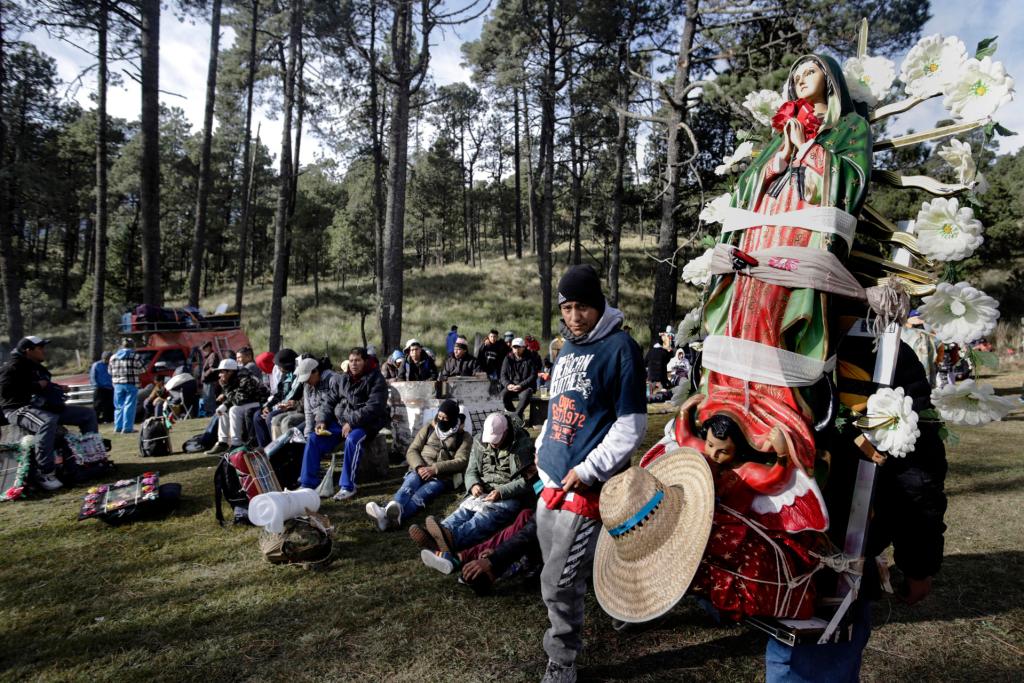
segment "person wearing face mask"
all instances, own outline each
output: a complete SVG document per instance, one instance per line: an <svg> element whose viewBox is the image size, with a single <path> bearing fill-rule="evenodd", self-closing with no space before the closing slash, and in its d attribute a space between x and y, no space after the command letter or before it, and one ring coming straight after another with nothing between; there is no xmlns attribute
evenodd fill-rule
<svg viewBox="0 0 1024 683"><path fill-rule="evenodd" d="M406 458L409 468L400 488L383 507L375 501L366 504L367 515L374 520L380 531L399 528L402 522L410 518L440 495L460 488L469 459L472 439L463 428L464 417L460 413L457 401L449 399L442 403L435 418L419 430L406 453Z"/></svg>

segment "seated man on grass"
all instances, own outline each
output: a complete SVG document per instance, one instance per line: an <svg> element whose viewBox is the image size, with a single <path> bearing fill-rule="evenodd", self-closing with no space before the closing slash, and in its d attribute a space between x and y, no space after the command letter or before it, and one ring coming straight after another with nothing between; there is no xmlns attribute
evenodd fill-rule
<svg viewBox="0 0 1024 683"><path fill-rule="evenodd" d="M65 404L64 393L66 388L51 381L51 372L42 364L45 360L45 348L49 340L30 335L20 340L10 358L0 369L0 409L8 422L36 436L31 469L35 484L47 491L55 491L63 486L56 476L57 461L54 447L59 425L76 425L83 434L97 432L96 412L91 408Z"/></svg>
<svg viewBox="0 0 1024 683"><path fill-rule="evenodd" d="M513 413L496 413L489 415L484 424L481 437L474 442L465 478L469 494L455 511L440 523L434 516L427 516L424 529L415 524L409 527L410 538L423 549L453 553L477 544L511 522L522 507L526 498L533 490L523 475L524 471L534 460L534 444L521 419Z"/></svg>
<svg viewBox="0 0 1024 683"><path fill-rule="evenodd" d="M218 366L220 394L217 398L219 405L215 412L218 418L218 443L205 454L210 455L218 455L242 445L245 429L246 417L250 412L258 409L260 404L267 396L267 389L258 379L240 369L236 360L228 358L221 361Z"/></svg>
<svg viewBox="0 0 1024 683"><path fill-rule="evenodd" d="M293 349L285 348L278 351L274 358L274 368L278 370L279 378L274 389L259 411L252 418L255 437L259 447L266 447L273 439L277 428L290 415L299 415L302 411L302 384L295 380L297 354Z"/></svg>
<svg viewBox="0 0 1024 683"><path fill-rule="evenodd" d="M441 494L455 490L462 486L464 473L469 461L472 439L463 428L463 419L456 401L449 399L442 403L435 418L418 432L406 453L409 469L400 488L384 507L375 502L366 503L366 512L374 520L381 531L398 528L403 520L407 520Z"/></svg>

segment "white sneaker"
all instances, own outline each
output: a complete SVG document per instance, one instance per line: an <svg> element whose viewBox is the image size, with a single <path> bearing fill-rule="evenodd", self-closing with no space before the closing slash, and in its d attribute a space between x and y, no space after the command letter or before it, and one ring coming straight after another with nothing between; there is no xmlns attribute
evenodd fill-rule
<svg viewBox="0 0 1024 683"><path fill-rule="evenodd" d="M386 528L391 529L399 528L401 523L401 507L397 501L391 500L386 505L383 511L386 518Z"/></svg>
<svg viewBox="0 0 1024 683"><path fill-rule="evenodd" d="M366 504L365 509L368 516L375 520L377 527L379 531L385 531L388 524L384 509L380 505L375 502L370 502Z"/></svg>
<svg viewBox="0 0 1024 683"><path fill-rule="evenodd" d="M36 476L36 483L42 488L47 491L55 491L60 489L63 485L61 481L52 473L40 474Z"/></svg>
<svg viewBox="0 0 1024 683"><path fill-rule="evenodd" d="M451 554L446 552L423 549L421 552L421 560L426 566L436 570L445 575L449 575L454 571L455 565L451 558Z"/></svg>
<svg viewBox="0 0 1024 683"><path fill-rule="evenodd" d="M337 501L342 501L347 500L351 498L356 495L356 490L352 489L346 489L342 488L337 491L332 498L332 500Z"/></svg>

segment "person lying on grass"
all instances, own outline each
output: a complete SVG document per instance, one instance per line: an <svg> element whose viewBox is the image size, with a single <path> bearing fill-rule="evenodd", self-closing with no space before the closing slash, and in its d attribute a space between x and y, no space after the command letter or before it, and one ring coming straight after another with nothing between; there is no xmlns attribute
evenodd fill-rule
<svg viewBox="0 0 1024 683"><path fill-rule="evenodd" d="M458 402L448 399L442 403L435 418L418 431L406 454L409 469L400 488L383 507L376 502L369 502L366 506L367 515L376 522L377 528L381 531L398 528L403 520L408 520L431 501L443 493L453 491L463 486L463 475L469 462L472 439L463 427L465 416L461 415Z"/></svg>
<svg viewBox="0 0 1024 683"><path fill-rule="evenodd" d="M522 475L525 467L534 461L534 444L521 419L513 413L496 412L489 415L484 424L481 437L474 442L465 478L469 493L456 510L443 521L438 521L433 515L426 518L425 529L417 525L409 526L410 538L422 549L452 552L475 545L512 521L523 505L523 500L533 489Z"/></svg>
<svg viewBox="0 0 1024 683"><path fill-rule="evenodd" d="M483 542L454 554L438 550L421 549L421 560L426 566L445 574L450 574L461 568L459 582L470 586L479 595L487 594L498 580L505 580L517 575L536 574L543 563L536 533L536 523L534 517L535 495L532 504L525 505L512 523ZM539 492L540 486L535 464L530 464L525 473L526 480L533 482L534 495Z"/></svg>

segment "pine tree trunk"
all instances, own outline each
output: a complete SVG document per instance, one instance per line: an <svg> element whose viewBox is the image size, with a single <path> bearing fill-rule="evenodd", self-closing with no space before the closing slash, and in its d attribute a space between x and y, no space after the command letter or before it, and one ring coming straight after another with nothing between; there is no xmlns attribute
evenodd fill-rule
<svg viewBox="0 0 1024 683"><path fill-rule="evenodd" d="M143 282L143 303L160 306L164 303L161 282L160 240L160 224L159 71L160 0L141 0L141 44L140 55L141 89L142 94L140 136L142 151L140 174L141 232Z"/></svg>
<svg viewBox="0 0 1024 683"><path fill-rule="evenodd" d="M287 276L288 247L287 242L288 223L292 184L292 151L291 147L292 121L299 43L302 18L302 0L292 0L289 15L289 40L287 62L283 72L282 130L277 205L275 217L274 252L274 272L268 343L269 351L275 353L281 348L282 299L285 294L285 283Z"/></svg>
<svg viewBox="0 0 1024 683"><path fill-rule="evenodd" d="M615 156L613 201L610 231L610 241L608 257L608 303L614 307L619 307L619 282L621 258L621 240L623 220L624 184L628 137L627 121L624 112L628 107L628 44L621 40L618 47L619 55L618 105L622 111L617 115L617 131L615 145Z"/></svg>
<svg viewBox="0 0 1024 683"><path fill-rule="evenodd" d="M211 14L211 29L202 144L200 155L199 174L197 192L195 224L191 254L188 301L190 306L199 307L200 292L202 256L206 248L206 228L208 201L211 182L211 162L212 130L216 96L216 88L221 12L221 0L213 0Z"/></svg>
<svg viewBox="0 0 1024 683"><path fill-rule="evenodd" d="M20 304L20 284L17 261L12 239L12 229L14 217L6 182L0 182L0 281L2 281L8 338L12 347L23 337L23 322ZM7 134L6 113L4 104L7 100L5 58L4 27L3 5L0 5L0 166L6 166Z"/></svg>
<svg viewBox="0 0 1024 683"><path fill-rule="evenodd" d="M522 162L520 148L520 123L518 91L516 88L513 92L514 138L514 157L515 231L516 258L521 260L523 251L522 193L521 186L521 168Z"/></svg>
<svg viewBox="0 0 1024 683"><path fill-rule="evenodd" d="M685 111L675 106L669 107L667 151L663 182L665 187L662 197L661 218L658 240L658 262L656 267L651 319L651 339L657 339L657 333L663 330L674 318L675 291L677 287L677 270L674 261L677 244L674 214L677 201L680 151L679 138L679 125L684 119ZM690 79L690 53L693 47L698 0L687 0L686 5L685 21L681 34L673 84L674 97L680 100Z"/></svg>
<svg viewBox="0 0 1024 683"><path fill-rule="evenodd" d="M259 13L259 0L253 0L250 30L250 39L248 59L246 116L245 121L245 136L243 144L243 180L245 184L242 209L238 227L238 239L239 243L235 297L235 311L241 314L243 303L250 217L253 195L254 158L251 157L251 129L256 62L256 42Z"/></svg>

